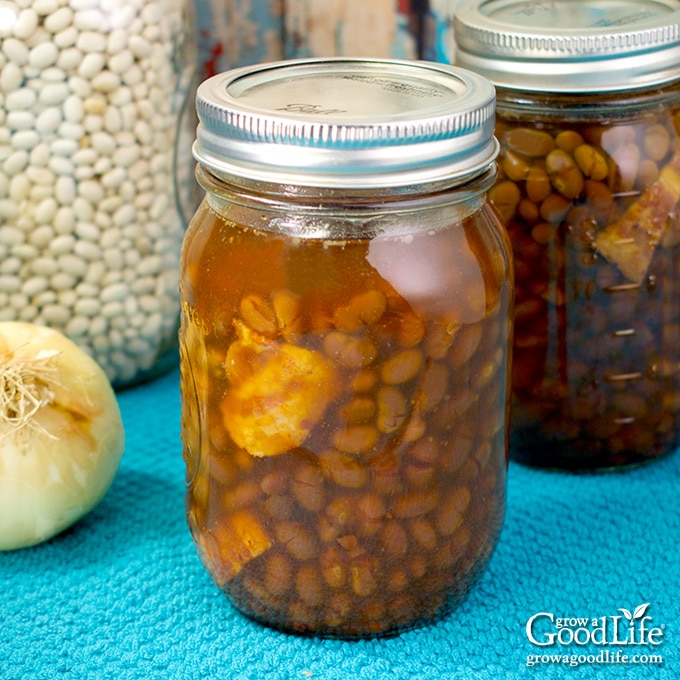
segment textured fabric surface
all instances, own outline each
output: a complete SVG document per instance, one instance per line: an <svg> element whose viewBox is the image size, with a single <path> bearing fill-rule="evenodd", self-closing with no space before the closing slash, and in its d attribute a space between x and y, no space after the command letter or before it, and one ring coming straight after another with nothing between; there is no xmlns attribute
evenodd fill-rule
<svg viewBox="0 0 680 680"><path fill-rule="evenodd" d="M452 615L434 626L408 632L392 639L353 642L300 638L272 631L242 618L214 586L197 558L184 518L184 471L180 446L178 374L174 372L118 395L127 432L127 448L115 482L101 504L75 527L45 545L0 555L0 679L101 678L272 680L400 680L552 678L680 678L680 500L680 454L676 453L651 465L621 473L581 476L532 470L510 464L508 506L502 538L486 572L465 602ZM619 618L624 633L628 632L626 614L647 603L645 626L659 628L658 645L581 645L575 643L538 647L527 638L526 623L536 613L554 614L554 625L541 616L535 635L557 632L557 618ZM659 654L663 664L600 663L586 658L607 650L610 661L616 660L618 655ZM526 666L531 654L586 657L579 668L552 661Z"/></svg>

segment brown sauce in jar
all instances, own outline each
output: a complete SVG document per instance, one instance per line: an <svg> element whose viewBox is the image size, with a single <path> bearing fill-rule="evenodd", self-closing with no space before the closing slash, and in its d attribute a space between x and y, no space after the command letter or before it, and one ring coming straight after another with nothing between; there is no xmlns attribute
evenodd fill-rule
<svg viewBox="0 0 680 680"><path fill-rule="evenodd" d="M253 212L214 210L206 199L188 230L182 262L183 315L181 332L184 453L188 472L187 507L189 524L202 560L215 581L246 616L290 632L343 637L392 634L441 617L459 601L487 562L499 535L504 510L507 439L506 363L510 338L510 268L494 215L485 206L438 228L379 233L350 239L296 238L288 233L257 229Z"/></svg>
<svg viewBox="0 0 680 680"><path fill-rule="evenodd" d="M679 107L644 105L648 95L634 93L627 104L610 96L609 115L587 114L607 99L550 95L551 116L536 110L518 116L499 105L497 136L501 144L499 179L490 196L508 227L515 259L516 295L511 434L511 456L519 461L542 466L578 469L603 468L640 463L668 452L678 442L680 406L680 175ZM638 97L637 109L626 116L626 107Z"/></svg>

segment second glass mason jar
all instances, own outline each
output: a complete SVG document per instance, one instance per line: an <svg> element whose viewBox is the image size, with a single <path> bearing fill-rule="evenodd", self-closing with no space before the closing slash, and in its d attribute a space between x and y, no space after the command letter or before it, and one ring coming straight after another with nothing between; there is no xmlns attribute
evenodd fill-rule
<svg viewBox="0 0 680 680"><path fill-rule="evenodd" d="M485 197L495 178L494 91L487 79L451 67L423 62L339 59L290 61L239 69L205 80L197 92L199 123L195 148L199 180L207 193L186 234L181 265L181 350L182 426L187 476L187 516L198 552L214 581L248 617L289 632L347 638L392 634L440 618L462 597L488 560L501 529L505 500L508 369L511 329L512 275L505 233Z"/></svg>
<svg viewBox="0 0 680 680"><path fill-rule="evenodd" d="M640 463L669 452L678 442L680 403L680 119L680 3L673 0L601 2L558 0L544 4L517 0L475 0L462 3L456 16L457 63L488 76L497 87L497 136L501 145L499 178L490 195L509 229L515 256L516 297L510 455L513 459L538 466L577 469L605 469Z"/></svg>

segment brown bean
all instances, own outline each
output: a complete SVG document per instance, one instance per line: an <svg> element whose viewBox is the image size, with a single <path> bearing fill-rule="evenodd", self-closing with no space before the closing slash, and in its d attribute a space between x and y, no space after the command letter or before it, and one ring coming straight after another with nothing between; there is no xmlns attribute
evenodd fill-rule
<svg viewBox="0 0 680 680"><path fill-rule="evenodd" d="M482 338L483 329L481 324L468 324L461 327L456 335L455 339L450 352L450 365L454 368L458 368L468 363L476 351Z"/></svg>
<svg viewBox="0 0 680 680"><path fill-rule="evenodd" d="M443 500L437 512L436 517L435 526L438 533L443 536L447 536L453 533L462 523L464 515L471 501L471 495L469 490L465 487L459 487L447 495Z"/></svg>
<svg viewBox="0 0 680 680"><path fill-rule="evenodd" d="M248 507L254 503L258 498L260 494L260 486L254 481L252 482L245 482L225 493L223 503L225 508L232 510Z"/></svg>
<svg viewBox="0 0 680 680"><path fill-rule="evenodd" d="M380 436L377 428L372 425L360 424L355 425L351 425L343 429L336 431L333 436L333 444L338 451L350 454L356 454L365 453L369 451L378 443Z"/></svg>
<svg viewBox="0 0 680 680"><path fill-rule="evenodd" d="M371 421L375 414L376 410L376 404L374 400L368 397L356 397L343 407L340 414L341 417L348 425L361 424Z"/></svg>
<svg viewBox="0 0 680 680"><path fill-rule="evenodd" d="M571 201L560 194L556 193L551 193L541 204L539 211L542 218L546 221L555 224L561 223L565 218L571 207Z"/></svg>
<svg viewBox="0 0 680 680"><path fill-rule="evenodd" d="M423 344L426 355L431 358L436 359L441 359L445 357L452 342L454 336L459 327L455 322L445 319L441 319L431 324L427 331Z"/></svg>
<svg viewBox="0 0 680 680"><path fill-rule="evenodd" d="M542 222L532 228L531 235L534 240L542 245L552 244L557 236L556 223Z"/></svg>
<svg viewBox="0 0 680 680"><path fill-rule="evenodd" d="M277 324L281 334L287 342L296 342L303 332L303 317L301 309L301 305L299 297L288 291L284 290L272 293L272 302Z"/></svg>
<svg viewBox="0 0 680 680"><path fill-rule="evenodd" d="M354 505L353 501L346 497L337 497L327 507L319 519L319 524L318 533L321 540L325 542L335 541L341 534L346 532L347 527L354 516Z"/></svg>
<svg viewBox="0 0 680 680"><path fill-rule="evenodd" d="M398 568L389 573L387 579L387 585L390 591L395 592L402 592L409 584L410 579L407 573L404 569Z"/></svg>
<svg viewBox="0 0 680 680"><path fill-rule="evenodd" d="M264 476L262 478L260 482L260 490L268 496L284 493L286 491L288 479L286 474L281 470L277 470L268 473Z"/></svg>
<svg viewBox="0 0 680 680"><path fill-rule="evenodd" d="M584 140L581 134L574 130L561 130L555 137L555 143L556 147L571 154L578 146L583 144Z"/></svg>
<svg viewBox="0 0 680 680"><path fill-rule="evenodd" d="M321 553L320 562L321 573L325 581L330 588L337 589L341 588L346 583L348 571L347 561L341 549L336 545L332 545L325 548Z"/></svg>
<svg viewBox="0 0 680 680"><path fill-rule="evenodd" d="M324 339L324 350L329 357L344 366L350 368L361 368L370 365L376 357L377 349L372 341L367 338L362 338L348 335L339 331L334 331L327 334Z"/></svg>
<svg viewBox="0 0 680 680"><path fill-rule="evenodd" d="M552 190L551 180L545 167L541 164L536 164L531 167L527 177L525 188L528 197L534 204L539 204L549 196Z"/></svg>
<svg viewBox="0 0 680 680"><path fill-rule="evenodd" d="M608 176L609 170L607 160L603 154L594 147L588 144L582 144L573 150L573 156L576 163L583 174L593 180L599 181L604 179Z"/></svg>
<svg viewBox="0 0 680 680"><path fill-rule="evenodd" d="M546 168L552 184L555 189L563 196L568 199L575 199L580 195L583 188L584 180L583 174L570 154L560 149L556 149L550 152L546 158Z"/></svg>
<svg viewBox="0 0 680 680"><path fill-rule="evenodd" d="M529 170L529 165L523 157L510 150L503 156L501 165L506 177L514 182L519 182L525 179Z"/></svg>
<svg viewBox="0 0 680 680"><path fill-rule="evenodd" d="M413 347L419 344L422 340L425 334L426 327L422 318L414 312L407 310L398 315L394 335L399 344L404 347Z"/></svg>
<svg viewBox="0 0 680 680"><path fill-rule="evenodd" d="M347 304L340 307L334 313L333 320L335 327L340 330L352 333L363 327L376 323L384 313L386 308L387 302L384 294L376 290L369 290L353 297Z"/></svg>
<svg viewBox="0 0 680 680"><path fill-rule="evenodd" d="M469 543L471 538L471 533L469 528L462 524L436 552L434 556L433 565L436 568L442 570L451 568L455 564L462 558Z"/></svg>
<svg viewBox="0 0 680 680"><path fill-rule="evenodd" d="M353 377L351 383L351 388L354 393L362 393L367 392L373 389L378 380L378 377L375 371L371 369L363 369Z"/></svg>
<svg viewBox="0 0 680 680"><path fill-rule="evenodd" d="M349 593L341 592L333 593L329 599L324 621L329 627L337 629L343 624L350 615L352 611L353 603L352 597Z"/></svg>
<svg viewBox="0 0 680 680"><path fill-rule="evenodd" d="M270 516L276 519L288 519L292 517L295 511L295 504L290 496L286 494L273 494L263 501L263 506Z"/></svg>
<svg viewBox="0 0 680 680"><path fill-rule="evenodd" d="M435 408L445 396L448 386L449 375L448 370L445 364L437 362L430 362L426 366L422 377L418 402L423 411L429 411Z"/></svg>
<svg viewBox="0 0 680 680"><path fill-rule="evenodd" d="M279 552L275 552L267 557L264 571L263 582L267 590L276 597L283 597L291 587L293 582L293 564L290 558L284 554Z"/></svg>
<svg viewBox="0 0 680 680"><path fill-rule="evenodd" d="M408 525L410 534L418 545L426 551L431 551L437 546L438 540L437 535L431 523L421 517L410 521Z"/></svg>
<svg viewBox="0 0 680 680"><path fill-rule="evenodd" d="M401 523L392 520L384 523L380 536L381 545L387 554L393 557L402 557L407 553L409 546L409 542L407 534Z"/></svg>
<svg viewBox="0 0 680 680"><path fill-rule="evenodd" d="M421 351L416 348L404 350L393 355L384 362L381 368L381 377L383 381L389 385L396 385L405 383L415 378L422 366L424 359Z"/></svg>
<svg viewBox="0 0 680 680"><path fill-rule="evenodd" d="M531 128L517 127L506 133L503 140L509 149L526 156L533 157L544 157L555 148L555 143L551 135L546 132Z"/></svg>
<svg viewBox="0 0 680 680"><path fill-rule="evenodd" d="M381 527L386 514L386 510L384 502L380 495L376 493L371 493L361 496L356 502L357 516L361 523L359 530L361 536L366 536L371 535L379 531Z"/></svg>
<svg viewBox="0 0 680 680"><path fill-rule="evenodd" d="M528 224L532 224L538 222L540 219L539 207L532 201L526 198L520 200L517 209L517 213L524 222Z"/></svg>
<svg viewBox="0 0 680 680"><path fill-rule="evenodd" d="M310 512L317 512L322 508L325 500L324 479L320 469L314 465L310 464L302 464L296 468L293 474L292 489L294 495L300 505L306 510Z"/></svg>
<svg viewBox="0 0 680 680"><path fill-rule="evenodd" d="M352 561L350 568L350 579L353 592L360 597L366 597L375 591L378 585L378 581L377 577L378 571L378 566L375 559L368 555L363 555Z"/></svg>
<svg viewBox="0 0 680 680"><path fill-rule="evenodd" d="M406 565L410 574L416 579L420 579L428 572L428 561L422 554L412 553L406 557Z"/></svg>
<svg viewBox="0 0 680 680"><path fill-rule="evenodd" d="M488 195L489 200L498 213L502 221L507 224L514 216L521 197L520 191L517 185L513 182L509 180L498 183L491 188Z"/></svg>
<svg viewBox="0 0 680 680"><path fill-rule="evenodd" d="M284 546L291 556L300 561L311 559L317 554L317 547L312 534L304 523L289 521L283 521L276 524L274 530L277 540Z"/></svg>
<svg viewBox="0 0 680 680"><path fill-rule="evenodd" d="M367 480L367 471L364 465L353 456L334 450L329 450L319 456L320 464L324 475L339 486L350 488L359 488L365 485Z"/></svg>
<svg viewBox="0 0 680 680"><path fill-rule="evenodd" d="M420 488L427 486L433 481L435 474L435 468L432 466L424 466L420 465L406 464L403 471L405 481L406 481L409 486Z"/></svg>
<svg viewBox="0 0 680 680"><path fill-rule="evenodd" d="M296 593L305 604L311 607L316 608L323 604L325 597L325 589L320 575L315 564L309 563L300 566L295 577L295 585Z"/></svg>
<svg viewBox="0 0 680 680"><path fill-rule="evenodd" d="M272 337L276 335L278 330L278 326L275 312L271 304L261 296L256 294L247 294L241 299L240 306L240 314L243 321L248 327L257 332L267 336Z"/></svg>
<svg viewBox="0 0 680 680"><path fill-rule="evenodd" d="M391 433L399 429L408 415L406 401L401 391L397 387L391 386L384 386L379 389L376 396L377 402L377 416L376 423L379 430L384 433Z"/></svg>
<svg viewBox="0 0 680 680"><path fill-rule="evenodd" d="M401 519L406 519L415 518L426 514L433 510L437 505L439 501L439 496L438 492L434 490L415 492L398 497L392 504L391 510L394 517Z"/></svg>

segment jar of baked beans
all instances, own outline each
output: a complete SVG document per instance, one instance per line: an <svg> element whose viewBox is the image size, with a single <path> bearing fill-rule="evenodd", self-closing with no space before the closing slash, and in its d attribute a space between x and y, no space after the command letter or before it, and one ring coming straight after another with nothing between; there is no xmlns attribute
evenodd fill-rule
<svg viewBox="0 0 680 680"><path fill-rule="evenodd" d="M187 231L181 262L181 377L188 522L200 557L216 584L247 617L284 631L327 637L355 638L393 634L443 617L465 594L490 557L501 527L505 500L512 278L507 236L486 195L495 180L494 89L485 78L448 66L422 62L333 58L287 61L237 69L207 79L198 89L197 175L206 195Z"/></svg>
<svg viewBox="0 0 680 680"><path fill-rule="evenodd" d="M680 3L674 0L595 2L560 0L542 3L513 0L464 1L456 16L457 64L485 75L497 86L497 136L501 145L499 177L489 196L508 228L514 249L516 296L510 443L510 457L531 465L575 470L616 469L655 459L678 445L680 401L680 97Z"/></svg>

